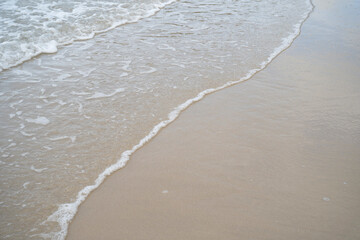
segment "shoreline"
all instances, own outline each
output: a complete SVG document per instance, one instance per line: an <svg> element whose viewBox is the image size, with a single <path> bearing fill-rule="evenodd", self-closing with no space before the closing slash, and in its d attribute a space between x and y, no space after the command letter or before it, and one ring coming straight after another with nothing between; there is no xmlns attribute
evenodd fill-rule
<svg viewBox="0 0 360 240"><path fill-rule="evenodd" d="M54 234L61 238L67 235L67 231L69 224L77 213L79 207L87 198L95 190L109 177L117 171L124 168L132 155L155 137L165 128L175 121L181 114L191 106L209 95L252 79L256 74L264 70L272 61L289 48L290 48L294 41L300 36L302 27L314 10L315 7L311 0L307 0L309 7L309 11L303 15L303 19L293 27L294 32L286 38L282 38L282 44L274 49L274 50L270 55L267 60L261 63L259 68L252 69L243 77L238 80L230 81L219 87L207 89L201 92L195 97L190 99L176 107L168 114L168 118L154 126L148 135L141 139L138 144L137 144L130 149L123 152L120 159L114 164L106 168L96 179L93 185L85 186L77 195L75 202L61 204L58 209L58 210L51 214L45 222L58 222L61 227L61 231Z"/></svg>
<svg viewBox="0 0 360 240"><path fill-rule="evenodd" d="M126 229L136 229L136 226L139 223L137 222L138 218L143 219L144 221L149 219L143 219L147 217L143 216L144 213L148 213L148 216L153 216L154 213L151 212L145 205L151 200L154 200L157 204L163 204L169 208L159 206L160 210L164 212L161 212L164 215L159 220L163 221L164 225L168 219L172 219L172 217L166 212L167 210L172 210L170 212L173 211L173 206L176 206L176 204L181 204L178 206L185 207L185 205L182 204L179 199L173 199L169 203L164 203L164 199L157 199L158 196L153 196L154 193L145 189L151 186L142 186L142 176L139 176L142 172L144 175L146 173L148 177L156 178L156 171L159 171L164 174L167 178L164 178L168 180L174 178L173 174L168 174L167 171L172 171L174 170L168 170L175 167L167 164L164 161L166 161L164 157L161 158L160 156L165 156L166 154L172 154L165 149L161 149L165 142L172 142L174 146L171 146L173 149L173 152L178 153L180 155L185 151L184 146L183 147L181 141L185 141L181 139L186 139L189 133L193 133L189 137L195 138L198 135L194 133L200 130L201 134L198 134L202 136L202 140L205 140L205 138L211 136L212 138L217 138L218 136L212 135L209 131L210 129L222 129L216 123L219 119L214 122L206 123L210 125L206 128L203 127L200 128L195 126L201 126L202 122L198 122L198 125L186 123L183 122L190 121L190 123L198 118L206 121L209 112L204 112L204 106L212 106L214 109L221 109L223 105L221 104L222 99L225 99L227 93L223 91L232 92L236 91L234 90L235 87L236 89L242 88L245 84L233 86L232 88L228 88L216 93L212 94L200 102L191 106L193 106L182 113L178 120L173 123L171 126L162 130L160 134L144 147L137 151L134 155L132 160L128 164L124 170L114 174L105 181L105 183L89 197L88 200L81 205L78 214L75 216L74 222L70 226L69 239L82 239L81 235L83 238L89 239L87 237L94 236L94 239L96 239L95 234L100 233L106 234L99 230L91 229L91 231L86 232L86 227L90 221L89 219L89 213L95 219L91 220L91 223L96 223L95 225L99 225L100 228L103 227L104 230L105 224L103 220L111 220L111 223L114 219L111 220L111 216L108 219L102 219L101 224L99 224L101 217L93 214L95 213L90 211L93 207L90 206L96 206L102 209L107 207L107 212L116 210L120 214L124 209L122 209L123 206L118 206L116 208L112 208L112 205L109 203L109 206L107 206L103 199L106 198L106 201L111 201L110 198L115 199L118 197L121 198L121 193L129 192L134 193L134 196L129 196L129 199L122 199L123 202L129 204L129 209L126 210L132 216L133 213L137 217L137 219L134 219L131 217L134 221L132 222L134 224ZM271 69L277 68L277 65L284 66L287 65L278 58L285 58L291 56L291 54L288 54L288 51L294 48L294 46L284 53L283 53L269 66L270 70L266 69L252 78L252 81L246 82L248 86L250 85L250 91L257 91L255 90L257 87L256 82L254 84L253 81L258 81L258 78L275 78ZM250 182L242 182L244 179L238 179L235 183L241 183L245 185L243 186L247 191L250 191L250 193L255 194L255 199L258 199L259 203L265 204L260 200L264 200L264 191L266 193L265 189L261 189L263 192L251 192L250 187L251 185ZM203 176L199 176L194 179L198 181L205 177L210 173L219 174L218 172L212 172L213 170L207 169L207 167L199 163L196 164L201 165L191 170L192 174L199 175L195 170L199 172L205 171ZM211 204L215 204L209 200L205 205L207 205L207 208L205 208L200 212L195 212L193 215L196 220L206 220L203 215L206 214L207 210ZM219 184L219 182L213 183L214 185L209 185L214 186L214 192L210 191L212 195L218 196L221 193L226 195L226 194L231 194L231 192L222 193L217 187L224 187ZM115 195L111 190L120 183L119 180L124 181L124 183L121 182L121 185L125 185L128 184L129 186L120 186L124 188L122 191L119 191L120 195L112 196ZM209 142L206 146L200 146L201 144L196 142L195 145L199 148L204 148L205 152L207 147L214 147L214 150L219 143ZM160 198L162 198L163 195L170 196L172 191L166 187L166 189L160 189ZM195 189L206 189L208 187L208 181L211 183L210 178L203 182ZM159 163L153 164L148 164L145 160L146 158L150 158L151 161L154 157L155 159L163 159ZM119 233L115 231L120 229L106 229L111 232L109 233L110 235L105 235L114 240L114 235ZM186 171L178 175L176 181L179 181L180 184L181 180L185 180L183 179L185 175L191 179L191 176L187 176ZM243 151L252 151L255 155L260 153L253 149L253 147L243 146ZM133 188L141 188L146 193L145 196L141 197L141 195L136 195L142 191L136 192L135 194ZM193 166L183 166L179 160L174 160L177 163L175 166L181 166L190 172L189 168L192 168ZM256 121L249 121L254 119L251 119L251 114L250 113L244 117L248 117L247 123L255 123L257 121L260 123L259 119L255 119ZM236 152L238 155L244 152L237 152L236 146L224 152L229 153ZM227 117L230 120L232 117L231 114L234 114L233 109L228 109L224 114L230 114ZM227 136L231 135L234 129L232 129L230 126L225 129L227 131ZM191 194L185 195L191 199L194 194L196 195L196 191L194 189L191 191ZM175 215L184 217L186 219L188 218L184 216L182 212L175 211ZM203 195L199 194L200 199L203 199L204 196L207 196L209 193L204 190ZM183 133L184 128L186 130L189 132L181 136L184 137L179 139L179 133ZM295 174L297 171L303 171L304 168L301 163L301 169L293 169L295 171L291 173ZM328 196L323 196L322 201L328 202L328 198L330 201L332 198L329 198ZM220 154L219 158L224 149L217 149L218 151L212 154ZM256 221L259 221L259 219L255 219L253 214L247 215L248 217L253 218L255 224ZM199 229L208 229L196 221L194 222L199 224ZM244 197L244 199L250 200L253 199L254 195ZM202 236L196 234L199 234L199 232L192 232L194 235L191 236L199 236L198 240ZM156 156L151 156L152 150L156 149ZM232 198L228 198L226 201L230 201L232 204L235 204L236 207L236 203L232 202L233 200ZM143 210L135 213L135 211L138 206ZM248 169L246 170L248 174L256 174ZM180 189L179 191L183 193L187 193L186 189ZM153 173L143 172L150 169L154 171ZM229 182L228 185L225 185L225 187L229 188L233 183ZM244 168L250 164L250 162L248 162L241 167ZM229 172L231 169L223 169L225 171L220 173ZM248 135L250 137L255 133L250 131ZM125 216L122 216L122 220L125 221L128 219ZM302 50L295 50L300 47L295 48L292 52L300 51L301 52ZM279 168L274 170L274 172L282 170L284 169ZM311 22L311 18L306 23L307 25L312 25L308 22ZM259 144L266 149L269 146ZM297 185L301 185L301 181L298 179ZM271 112L264 116L267 117L271 116ZM233 220L238 218L238 216L232 216ZM254 107L254 103L256 100L252 99L252 103ZM286 186L282 186L280 182L276 182L286 189ZM239 195L233 197L239 200ZM299 45L304 48L301 44L295 44L297 47ZM203 109L199 110L199 106L201 105ZM193 157L198 160L200 159L196 157L196 154ZM237 96L236 93L233 93L232 96ZM245 131L246 129L237 129L238 130ZM140 202L140 204L136 206L136 202ZM187 212L191 214L193 212L188 210ZM150 230L155 234L156 230ZM242 206L249 206L245 204L245 201ZM209 224L216 229L215 225ZM235 126L238 123L232 122ZM252 225L248 226L249 228L254 227ZM189 164L194 164L191 160ZM236 165L236 161L231 163ZM127 180L126 178L132 179L131 181ZM276 201L282 201L278 199L273 200ZM247 223L243 222L244 227ZM180 199L186 201L189 199ZM207 238L205 233L203 237ZM302 41L298 39L296 42ZM310 140L305 138L302 140ZM283 164L287 164L285 160ZM95 210L97 214L101 214ZM216 99L215 102L211 99ZM213 102L209 105L208 102ZM129 231L129 236L132 236ZM181 239L181 234L178 236ZM278 163L275 162L276 167ZM76 234L83 234L78 236ZM315 6L318 1L315 2ZM305 46L311 48L311 46ZM270 141L274 139L268 139ZM161 146L159 149L157 146ZM359 153L355 151L355 154ZM211 156L207 156L209 159ZM348 186L349 184L343 184ZM137 197L140 196L140 200ZM229 208L225 207L225 210ZM247 107L243 106L244 109ZM186 228L187 225L184 223ZM143 232L145 235L146 231ZM294 73L289 73L290 75ZM234 98L228 97L230 99ZM231 141L226 143L231 143ZM356 181L359 180L355 178ZM287 202L282 204L287 204ZM119 217L119 215L114 215ZM174 234L169 232L169 234ZM299 36L302 38L302 35ZM289 127L290 130L292 127ZM296 146L295 144L292 147ZM289 156L292 155L289 153ZM308 172L305 175L310 173ZM162 185L159 182L158 184ZM175 184L178 187L182 188ZM130 188L131 185L133 188ZM242 198L241 201L244 201ZM358 232L355 232L356 235ZM302 66L304 66L304 62ZM280 121L280 123L284 123ZM283 134L283 132L279 130ZM261 183L267 185L265 183ZM124 191L124 189L128 191ZM131 211L129 209L133 209ZM86 236L86 234L90 234ZM224 221L227 222L228 220ZM281 63L278 63L280 61ZM275 64L277 65L273 66ZM268 74L269 76L266 76ZM265 77L262 76L265 75ZM280 93L280 91L277 92ZM256 94L253 95L256 96ZM295 125L299 123L294 124ZM181 158L180 156L178 158ZM268 166L271 167L271 165ZM169 169L166 169L168 167ZM114 179L117 178L117 180ZM188 183L190 185L190 182ZM101 206L98 205L101 204ZM278 217L281 218L281 216Z"/></svg>
<svg viewBox="0 0 360 240"><path fill-rule="evenodd" d="M64 239L68 225L77 210L77 206L100 181L104 175L112 173L105 169L118 161L125 150L130 150L159 123L169 118L168 114L178 107L170 118L175 117L182 108L205 95L204 89L212 89L241 78L254 69L258 69L282 42L294 33L294 26L302 21L309 9L309 0L295 1L273 1L249 2L237 1L217 2L177 1L150 17L133 24L124 25L85 41L79 41L60 49L56 54L45 54L1 74L3 90L0 94L3 103L1 107L4 113L1 118L3 133L1 140L4 186L12 186L10 191L2 191L4 238L39 238ZM55 1L52 6L65 6L57 9L78 22L71 28L79 33L86 29L81 27L84 17L104 16L104 21L109 22L117 13L121 13L116 19L132 15L144 15L150 9L145 6L154 6L154 2L123 5L125 12L116 10L117 2L101 7L102 1L90 6L85 3L82 13L63 10L76 9L79 4L69 4ZM39 34L47 29L48 23L57 19L44 19L33 22L28 20L29 32L34 26ZM37 12L44 12L50 5L38 2L29 12L29 16ZM88 27L92 29L105 22L90 21ZM10 22L22 14L9 14ZM10 2L4 12L15 10ZM67 27L72 22L65 19L62 23ZM26 5L21 5L19 11L26 11ZM35 27L38 22L44 23L40 29ZM23 40L30 43L37 38L32 38ZM20 208L15 202L23 201ZM21 28L19 24L10 31ZM70 39L72 35L69 31L66 36Z"/></svg>

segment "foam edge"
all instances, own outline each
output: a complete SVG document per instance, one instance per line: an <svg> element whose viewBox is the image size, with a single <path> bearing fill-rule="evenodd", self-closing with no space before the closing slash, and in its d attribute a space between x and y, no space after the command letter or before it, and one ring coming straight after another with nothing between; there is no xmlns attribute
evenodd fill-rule
<svg viewBox="0 0 360 240"><path fill-rule="evenodd" d="M20 65L26 62L43 54L52 54L58 52L58 48L64 46L69 45L75 42L88 40L94 38L96 35L107 32L116 28L122 25L129 24L137 22L142 19L150 17L154 15L166 6L172 4L178 0L169 0L169 1L162 3L155 4L153 9L143 16L138 16L134 19L130 20L124 20L119 22L115 22L109 27L105 29L91 32L88 36L84 37L78 37L80 36L74 38L69 41L60 43L54 40L49 41L42 46L36 45L37 50L34 54L27 55L19 60L13 64L6 66L0 66L0 73L7 70Z"/></svg>

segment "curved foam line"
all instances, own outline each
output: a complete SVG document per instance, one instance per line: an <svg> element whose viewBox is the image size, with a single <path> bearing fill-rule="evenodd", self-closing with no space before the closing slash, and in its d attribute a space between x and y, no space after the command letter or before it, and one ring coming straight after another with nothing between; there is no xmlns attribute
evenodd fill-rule
<svg viewBox="0 0 360 240"><path fill-rule="evenodd" d="M46 43L51 45L50 50L46 50L38 51L32 55L19 60L14 64L13 64L8 67L4 68L0 67L0 73L3 71L10 69L17 66L38 56L45 53L55 53L58 51L58 47L68 45L73 43L77 41L83 41L91 39L95 37L96 35L107 32L120 26L123 25L137 22L142 19L150 17L154 15L166 6L171 4L177 1L178 0L170 0L167 2L163 3L155 4L154 9L153 9L143 16L137 16L136 19L130 20L124 20L120 22L116 22L110 27L103 30L97 31L95 31L89 34L88 37L76 37L71 40L67 42L60 43L60 44L53 40L48 43Z"/></svg>
<svg viewBox="0 0 360 240"><path fill-rule="evenodd" d="M187 108L192 104L202 99L207 95L231 86L248 80L257 73L264 69L272 60L282 52L291 46L294 41L300 34L303 23L308 19L314 8L312 1L308 0L309 10L304 16L303 20L294 26L294 32L287 37L282 39L282 44L278 47L274 49L273 53L269 56L267 60L261 63L259 68L253 69L248 72L247 75L236 81L231 81L219 87L205 90L201 92L194 98L188 100L174 109L173 111L168 114L168 119L157 124L150 132L147 136L140 140L140 142L131 149L123 152L119 160L114 164L109 167L97 177L94 185L87 186L78 193L77 198L74 203L61 204L56 212L55 212L44 222L51 221L58 222L61 228L60 232L53 233L51 239L64 240L67 234L69 224L77 212L77 210L80 205L92 191L99 187L106 177L125 166L132 154L143 146L160 132L160 130L167 126L177 118L183 110Z"/></svg>

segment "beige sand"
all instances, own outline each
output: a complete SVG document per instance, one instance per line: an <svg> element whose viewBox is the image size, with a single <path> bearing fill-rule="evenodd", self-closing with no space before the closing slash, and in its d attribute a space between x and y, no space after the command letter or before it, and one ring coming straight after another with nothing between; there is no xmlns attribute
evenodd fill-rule
<svg viewBox="0 0 360 240"><path fill-rule="evenodd" d="M354 8L360 6L353 1L337 1L316 0L316 9L304 26L301 35L290 48L271 63L269 67L246 82L211 95L192 106L148 144L134 154L126 167L113 175L83 203L69 230L68 239L133 239L137 240L232 239L360 239L360 112L359 27ZM353 20L353 25L344 27L344 21Z"/></svg>

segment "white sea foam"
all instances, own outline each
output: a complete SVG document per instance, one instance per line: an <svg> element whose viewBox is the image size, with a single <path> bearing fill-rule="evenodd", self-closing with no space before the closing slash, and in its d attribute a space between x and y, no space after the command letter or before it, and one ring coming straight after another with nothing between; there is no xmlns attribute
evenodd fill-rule
<svg viewBox="0 0 360 240"><path fill-rule="evenodd" d="M76 140L76 136L60 136L58 137L48 138L52 141L59 141L67 139L70 139L73 144Z"/></svg>
<svg viewBox="0 0 360 240"><path fill-rule="evenodd" d="M124 71L130 71L130 68L129 68L132 61L124 61L124 63L125 65L121 67Z"/></svg>
<svg viewBox="0 0 360 240"><path fill-rule="evenodd" d="M124 72L126 73L123 73L119 76L122 77L128 76L128 73Z"/></svg>
<svg viewBox="0 0 360 240"><path fill-rule="evenodd" d="M149 74L157 71L157 69L153 67L147 67L146 66L147 70L139 72L141 73L139 74Z"/></svg>
<svg viewBox="0 0 360 240"><path fill-rule="evenodd" d="M123 88L119 88L117 89L113 92L109 94L106 94L99 92L94 93L93 95L87 98L88 100L93 99L105 98L114 96L115 95L118 93L124 92L126 90Z"/></svg>
<svg viewBox="0 0 360 240"><path fill-rule="evenodd" d="M38 173L40 173L48 169L49 168L44 168L38 169L33 166L33 165L29 168L32 170Z"/></svg>
<svg viewBox="0 0 360 240"><path fill-rule="evenodd" d="M13 147L17 145L16 143L10 143L10 144L2 149L2 151Z"/></svg>
<svg viewBox="0 0 360 240"><path fill-rule="evenodd" d="M20 131L20 133L24 136L29 137L34 135L35 134L31 134L24 131Z"/></svg>
<svg viewBox="0 0 360 240"><path fill-rule="evenodd" d="M67 103L61 100L56 100L55 102L62 106L67 104Z"/></svg>
<svg viewBox="0 0 360 240"><path fill-rule="evenodd" d="M61 137L48 138L52 141L57 141L67 139L70 137L66 136L59 136Z"/></svg>
<svg viewBox="0 0 360 240"><path fill-rule="evenodd" d="M97 69L96 68L92 68L94 69L91 69L85 72L83 71L79 71L77 72L83 76L83 77L87 77L93 72Z"/></svg>
<svg viewBox="0 0 360 240"><path fill-rule="evenodd" d="M85 40L93 38L96 34L105 32L124 24L137 22L141 19L149 17L153 15L164 7L176 1L177 0L156 0L144 2L131 1L125 4L115 0L100 1L31 1L31 7L24 1L3 0L0 4L0 35L4 37L0 49L0 54L2 57L0 61L0 72L4 70L18 65L42 53L54 53L58 51L58 47L73 43L74 41ZM96 10L97 14L93 14Z"/></svg>
<svg viewBox="0 0 360 240"><path fill-rule="evenodd" d="M185 65L183 64L175 63L170 64L176 66L183 68L185 68Z"/></svg>
<svg viewBox="0 0 360 240"><path fill-rule="evenodd" d="M78 102L77 103L79 104L78 111L79 113L83 113L83 107L82 103Z"/></svg>
<svg viewBox="0 0 360 240"><path fill-rule="evenodd" d="M63 74L62 74L55 80L58 81L63 81L68 78L72 76L71 75L67 73Z"/></svg>
<svg viewBox="0 0 360 240"><path fill-rule="evenodd" d="M27 185L31 183L30 182L26 182L23 184L23 188L26 189L27 189Z"/></svg>
<svg viewBox="0 0 360 240"><path fill-rule="evenodd" d="M40 47L40 51L43 53L53 53L57 52L57 48L58 44L55 40L51 40L50 42L44 43L44 45Z"/></svg>
<svg viewBox="0 0 360 240"><path fill-rule="evenodd" d="M86 95L90 95L92 93L86 92L78 92L72 91L71 94L73 95L82 96Z"/></svg>
<svg viewBox="0 0 360 240"><path fill-rule="evenodd" d="M168 45L168 44L164 44L159 46L156 48L164 50L169 50L176 51L176 49L175 48Z"/></svg>
<svg viewBox="0 0 360 240"><path fill-rule="evenodd" d="M34 119L33 118L29 118L25 119L27 122L32 123L43 125L46 125L50 123L50 120L45 117L38 117Z"/></svg>
<svg viewBox="0 0 360 240"><path fill-rule="evenodd" d="M123 152L119 160L108 168L98 176L93 185L86 186L79 192L75 201L71 203L67 203L59 205L58 210L48 217L47 222L58 222L61 228L60 232L56 232L46 236L58 240L65 239L68 229L68 225L75 215L79 206L91 192L100 186L107 176L124 167L130 158L131 155L158 134L160 130L168 125L176 119L182 111L194 103L200 100L209 94L231 86L248 80L256 73L265 68L276 56L289 47L296 37L300 34L300 30L303 23L308 17L312 11L314 7L310 0L308 1L309 7L309 11L303 16L303 20L294 26L294 31L286 38L282 39L282 44L272 52L266 61L262 62L259 68L250 70L246 75L238 80L228 82L222 86L205 90L201 92L195 97L188 100L174 109L173 111L168 114L168 119L159 123L137 144L129 150ZM98 94L89 98L98 97L104 95Z"/></svg>

